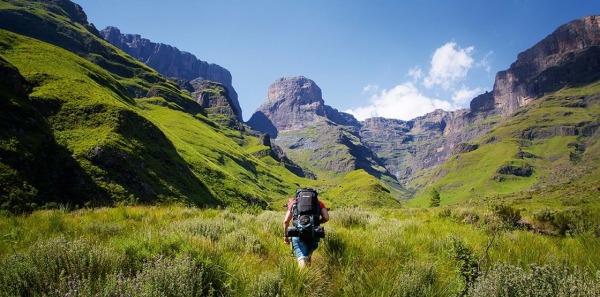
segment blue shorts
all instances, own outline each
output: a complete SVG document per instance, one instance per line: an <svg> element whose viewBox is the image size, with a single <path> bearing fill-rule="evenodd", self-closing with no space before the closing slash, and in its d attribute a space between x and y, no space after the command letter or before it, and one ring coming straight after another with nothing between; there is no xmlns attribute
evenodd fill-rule
<svg viewBox="0 0 600 297"><path fill-rule="evenodd" d="M312 253L318 246L320 238L317 238L308 242L303 241L298 237L292 237L292 243L297 259L300 260L304 259L309 258Z"/></svg>

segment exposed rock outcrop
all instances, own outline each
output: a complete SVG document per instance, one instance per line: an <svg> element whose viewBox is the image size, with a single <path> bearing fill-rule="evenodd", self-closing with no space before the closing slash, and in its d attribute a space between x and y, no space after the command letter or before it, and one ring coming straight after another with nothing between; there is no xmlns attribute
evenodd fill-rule
<svg viewBox="0 0 600 297"><path fill-rule="evenodd" d="M355 126L358 122L351 115L347 114L341 113L329 106L325 105L322 96L321 90L314 81L302 76L297 77L281 78L271 85L268 90L268 94L266 102L262 104L252 116L248 122L249 126L258 131L270 134L273 138L277 138L278 132L287 131L299 130L314 124L315 122L328 120L337 124L349 126Z"/></svg>
<svg viewBox="0 0 600 297"><path fill-rule="evenodd" d="M227 87L230 98L235 108L238 121L242 121L242 113L237 94L232 85L232 77L229 71L221 66L200 60L190 53L182 51L172 46L160 43L156 43L144 38L137 34L122 34L118 28L110 26L100 31L100 35L106 40L135 58L143 62L165 76L170 77L178 77L190 81L200 77L206 80L214 81L222 84Z"/></svg>
<svg viewBox="0 0 600 297"><path fill-rule="evenodd" d="M374 153L360 140L359 131L360 123L351 115L342 113L324 104L321 91L315 82L305 77L300 76L279 79L269 87L267 101L258 108L247 124L255 130L271 135L274 141L293 159L304 167L316 172L329 172L326 174L337 174L349 172L358 169L362 169L374 176L387 179L392 182L396 182Z"/></svg>
<svg viewBox="0 0 600 297"><path fill-rule="evenodd" d="M245 130L243 123L239 120L241 117L238 113L230 96L227 87L219 83L198 78L188 83L193 88L192 97L200 106L204 108L212 120L224 126L232 128L241 131Z"/></svg>
<svg viewBox="0 0 600 297"><path fill-rule="evenodd" d="M495 121L480 122L492 114L484 112L472 113L468 110L459 110L450 112L441 110L437 110L423 116L407 121L379 118L371 118L361 122L360 137L385 165L388 171L394 175L400 182L406 185L410 183L414 177L418 176L422 170L437 166L441 164L468 142L486 133L493 125Z"/></svg>
<svg viewBox="0 0 600 297"><path fill-rule="evenodd" d="M574 82L584 84L600 79L600 16L589 16L571 22L561 26L551 34L531 48L519 54L516 61L506 70L497 73L493 91L476 97L471 103L471 110L478 111L496 109L505 115L510 114L531 101L547 92L555 91Z"/></svg>
<svg viewBox="0 0 600 297"><path fill-rule="evenodd" d="M267 149L254 152L253 155L258 158L261 158L269 156L278 162L288 170L296 175L300 177L305 177L311 179L316 179L317 177L315 174L305 169L304 169L288 158L286 154L281 147L272 143L269 134L261 134L259 137L262 145L267 147Z"/></svg>

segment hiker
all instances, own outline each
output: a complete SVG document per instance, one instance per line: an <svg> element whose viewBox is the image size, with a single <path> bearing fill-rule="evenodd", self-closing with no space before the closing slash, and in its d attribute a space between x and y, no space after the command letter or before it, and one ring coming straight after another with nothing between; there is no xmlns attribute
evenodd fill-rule
<svg viewBox="0 0 600 297"><path fill-rule="evenodd" d="M284 231L284 241L287 245L291 242L297 258L299 267L302 268L311 264L311 253L318 247L319 241L324 235L323 229L320 224L327 222L329 218L328 210L322 201L318 200L317 191L309 188L296 190L296 197L291 197L287 204L287 211L285 215L283 223ZM294 227L289 226L293 218Z"/></svg>

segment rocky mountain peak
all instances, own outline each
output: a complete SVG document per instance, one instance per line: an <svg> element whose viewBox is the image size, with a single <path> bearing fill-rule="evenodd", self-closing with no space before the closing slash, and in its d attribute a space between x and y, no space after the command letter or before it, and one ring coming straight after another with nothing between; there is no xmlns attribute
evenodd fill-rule
<svg viewBox="0 0 600 297"><path fill-rule="evenodd" d="M280 131L285 131L298 130L322 121L330 121L336 124L347 126L357 126L359 122L350 115L342 113L331 107L324 104L321 90L316 83L312 80L302 76L279 78L268 89L267 100L257 110L252 116L248 122L249 126L258 131L269 134L275 139Z"/></svg>
<svg viewBox="0 0 600 297"><path fill-rule="evenodd" d="M546 92L554 91L566 86L569 82L576 81L580 83L592 82L600 78L600 58L598 54L600 50L600 16L588 16L571 22L561 26L537 44L518 55L517 59L508 70L497 72L493 92L480 95L471 102L471 110L478 111L496 109L503 114L510 114Z"/></svg>
<svg viewBox="0 0 600 297"><path fill-rule="evenodd" d="M324 104L321 90L314 81L302 76L297 76L295 77L279 78L268 88L268 95L266 103L274 103L282 101L288 101L293 104L300 105L306 105L315 104L320 105Z"/></svg>

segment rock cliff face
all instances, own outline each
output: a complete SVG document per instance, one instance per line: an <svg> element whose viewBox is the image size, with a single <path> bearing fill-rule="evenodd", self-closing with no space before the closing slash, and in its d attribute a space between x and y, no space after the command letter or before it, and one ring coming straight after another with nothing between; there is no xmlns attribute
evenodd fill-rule
<svg viewBox="0 0 600 297"><path fill-rule="evenodd" d="M453 154L465 147L470 147L467 143L487 132L497 122L492 120L481 122L485 118L489 118L494 113L486 112L473 113L466 109L448 112L440 109L409 121L380 118L371 118L361 122L360 137L384 164L388 171L396 177L402 184L407 185L425 169L440 165Z"/></svg>
<svg viewBox="0 0 600 297"><path fill-rule="evenodd" d="M191 93L192 97L200 106L204 108L210 118L214 121L224 126L241 131L245 130L242 122L238 120L242 117L237 112L234 103L229 94L227 87L219 83L198 78L188 83L189 85L184 88L189 90L191 86Z"/></svg>
<svg viewBox="0 0 600 297"><path fill-rule="evenodd" d="M108 27L100 31L100 35L106 40L135 58L143 62L165 76L172 77L182 78L189 81L199 78L220 83L227 87L229 95L236 111L236 115L239 121L242 122L242 114L238 99L238 95L232 85L232 76L228 70L218 65L205 62L198 59L191 53L181 51L172 46L160 43L155 43L136 34L122 34L118 28L114 27Z"/></svg>
<svg viewBox="0 0 600 297"><path fill-rule="evenodd" d="M321 90L314 81L302 76L296 77L280 78L269 87L268 94L266 102L261 105L248 121L248 125L258 131L270 134L273 138L277 138L279 132L288 131L299 130L314 124L316 122L328 120L341 125L355 125L359 123L351 116L347 114L341 113L329 106L325 105L322 96Z"/></svg>
<svg viewBox="0 0 600 297"><path fill-rule="evenodd" d="M483 110L490 110L495 108L504 115L510 114L546 92L555 91L575 81L579 83L588 83L600 79L600 59L598 55L600 43L600 16L591 16L573 21L560 27L551 34L531 48L519 54L516 60L508 70L497 72L493 92L484 94L477 97L470 103L472 111Z"/></svg>
<svg viewBox="0 0 600 297"><path fill-rule="evenodd" d="M315 82L305 77L300 76L279 79L269 87L267 101L257 109L247 124L253 129L271 135L274 142L281 146L287 155L302 166L316 173L328 175L349 172L356 169L362 169L377 177L395 181L372 151L361 141L359 134L359 122L351 115L342 113L324 104L321 91Z"/></svg>

